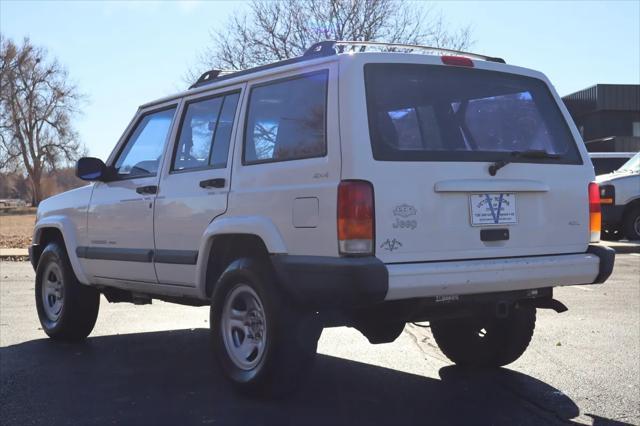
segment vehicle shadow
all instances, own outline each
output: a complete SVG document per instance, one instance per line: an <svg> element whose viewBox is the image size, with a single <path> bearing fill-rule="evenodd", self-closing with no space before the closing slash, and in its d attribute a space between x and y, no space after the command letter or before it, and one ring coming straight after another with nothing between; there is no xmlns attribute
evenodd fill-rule
<svg viewBox="0 0 640 426"><path fill-rule="evenodd" d="M565 395L546 384L526 375L505 369L470 372L453 366L441 368L439 380L320 354L314 369L305 386L288 399L273 401L247 399L234 393L213 363L208 329L193 329L109 336L93 337L81 344L66 344L43 339L0 348L0 424L11 424L237 424L241 425L374 424L530 424L566 422L579 414L578 407Z"/></svg>

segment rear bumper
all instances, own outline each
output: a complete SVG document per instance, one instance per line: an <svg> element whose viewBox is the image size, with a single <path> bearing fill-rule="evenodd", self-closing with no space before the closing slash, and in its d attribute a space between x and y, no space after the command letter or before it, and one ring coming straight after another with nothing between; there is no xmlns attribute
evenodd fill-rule
<svg viewBox="0 0 640 426"><path fill-rule="evenodd" d="M491 293L535 289L558 286L603 283L613 271L615 252L607 247L592 244L586 253L529 257L398 264L385 264L375 257L350 258L280 255L272 256L272 262L279 282L296 302L318 307L359 307L392 300Z"/></svg>
<svg viewBox="0 0 640 426"><path fill-rule="evenodd" d="M586 253L578 254L459 261L387 265L389 276L388 291L384 300L392 300L498 292L583 284L603 283L612 272L615 253L612 249L602 246L590 246Z"/></svg>

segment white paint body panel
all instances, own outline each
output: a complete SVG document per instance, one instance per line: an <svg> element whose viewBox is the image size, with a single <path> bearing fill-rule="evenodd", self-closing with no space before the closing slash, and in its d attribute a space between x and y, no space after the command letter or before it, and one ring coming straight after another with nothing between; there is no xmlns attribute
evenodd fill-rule
<svg viewBox="0 0 640 426"><path fill-rule="evenodd" d="M130 249L152 249L154 240L153 229L153 211L154 195L142 195L135 192L138 187L157 184L157 177L146 177L103 183L98 181L95 185L88 213L88 242L87 246L96 247ZM157 282L153 263L88 259L80 259L88 272L93 277L124 279L149 282Z"/></svg>
<svg viewBox="0 0 640 426"><path fill-rule="evenodd" d="M301 71L283 72L263 78L252 80L247 87L248 92L255 85L295 75L329 69L327 101L327 155L323 157L279 162L246 165L242 164L242 142L240 137L236 142L233 167L231 190L229 194L228 210L223 217L263 216L274 224L285 243L287 253L298 255L338 256L336 217L337 187L340 181L341 169L338 92L338 67L334 57L334 62L313 66L307 66ZM319 211L313 227L294 227L295 202L300 198L317 198ZM245 123L246 107L240 118L240 123Z"/></svg>
<svg viewBox="0 0 640 426"><path fill-rule="evenodd" d="M584 164L578 165L511 163L501 169L494 178L488 172L489 162L385 161L374 161L370 140L364 79L363 75L364 65L370 63L408 63L443 66L439 57L426 55L365 53L356 55L342 55L340 65L340 123L342 146L342 179L365 179L373 183L375 195L376 232L376 256L386 263L413 262L575 253L585 252L589 243L588 183L594 180L594 173L586 149L574 124L562 102L544 75L535 71L492 62L474 61L475 68L517 74L539 79L546 83L570 128ZM469 194L489 192L515 192L517 208L517 224L506 225L510 232L509 241L483 242L480 238L481 227L472 227L470 221Z"/></svg>
<svg viewBox="0 0 640 426"><path fill-rule="evenodd" d="M172 141L165 153L166 160L163 164L162 178L156 200L154 214L155 250L174 250L197 251L207 228L212 221L226 211L228 194L230 185L233 145L238 133L236 124L232 132L226 168L199 170L188 170L171 173L171 164L174 146L178 138L178 121L176 121L170 139ZM159 283L182 285L195 287L197 280L197 265L173 264L154 262ZM221 96L227 93L241 91L244 86L236 85L185 98L182 108L178 111L176 120L181 120L184 114L187 102L205 99L215 96ZM201 188L198 183L209 179L225 179L224 188ZM237 125L243 91L234 117Z"/></svg>
<svg viewBox="0 0 640 426"><path fill-rule="evenodd" d="M42 231L47 228L56 228L62 233L64 241L72 267L80 283L87 284L91 282L84 267L77 256L75 250L77 246L86 244L87 238L87 210L94 185L90 185L68 191L46 199L41 202L39 206L32 240L32 244L39 244Z"/></svg>

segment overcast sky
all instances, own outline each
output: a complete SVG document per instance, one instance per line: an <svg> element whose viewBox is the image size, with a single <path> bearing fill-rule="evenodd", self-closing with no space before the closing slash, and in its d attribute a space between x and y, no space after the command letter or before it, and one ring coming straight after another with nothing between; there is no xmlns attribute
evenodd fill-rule
<svg viewBox="0 0 640 426"><path fill-rule="evenodd" d="M182 76L208 42L210 29L220 27L234 9L245 7L243 2L183 1L108 2L34 1L0 0L0 32L17 41L28 35L34 43L45 47L67 67L71 78L88 97L88 103L76 126L91 155L106 159L123 130L140 104L186 88ZM475 42L472 50L484 54L503 57L509 63L540 70L550 78L562 96L597 83L617 83L640 84L640 0L595 2L505 1L490 2L456 1L434 2L451 26L472 25Z"/></svg>

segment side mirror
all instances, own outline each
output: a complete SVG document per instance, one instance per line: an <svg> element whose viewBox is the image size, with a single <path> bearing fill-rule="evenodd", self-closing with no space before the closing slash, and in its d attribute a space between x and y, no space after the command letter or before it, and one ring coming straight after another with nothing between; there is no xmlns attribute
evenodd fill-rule
<svg viewBox="0 0 640 426"><path fill-rule="evenodd" d="M82 180L91 181L103 181L107 180L107 167L102 160L92 157L84 157L77 160L76 171L76 176Z"/></svg>

